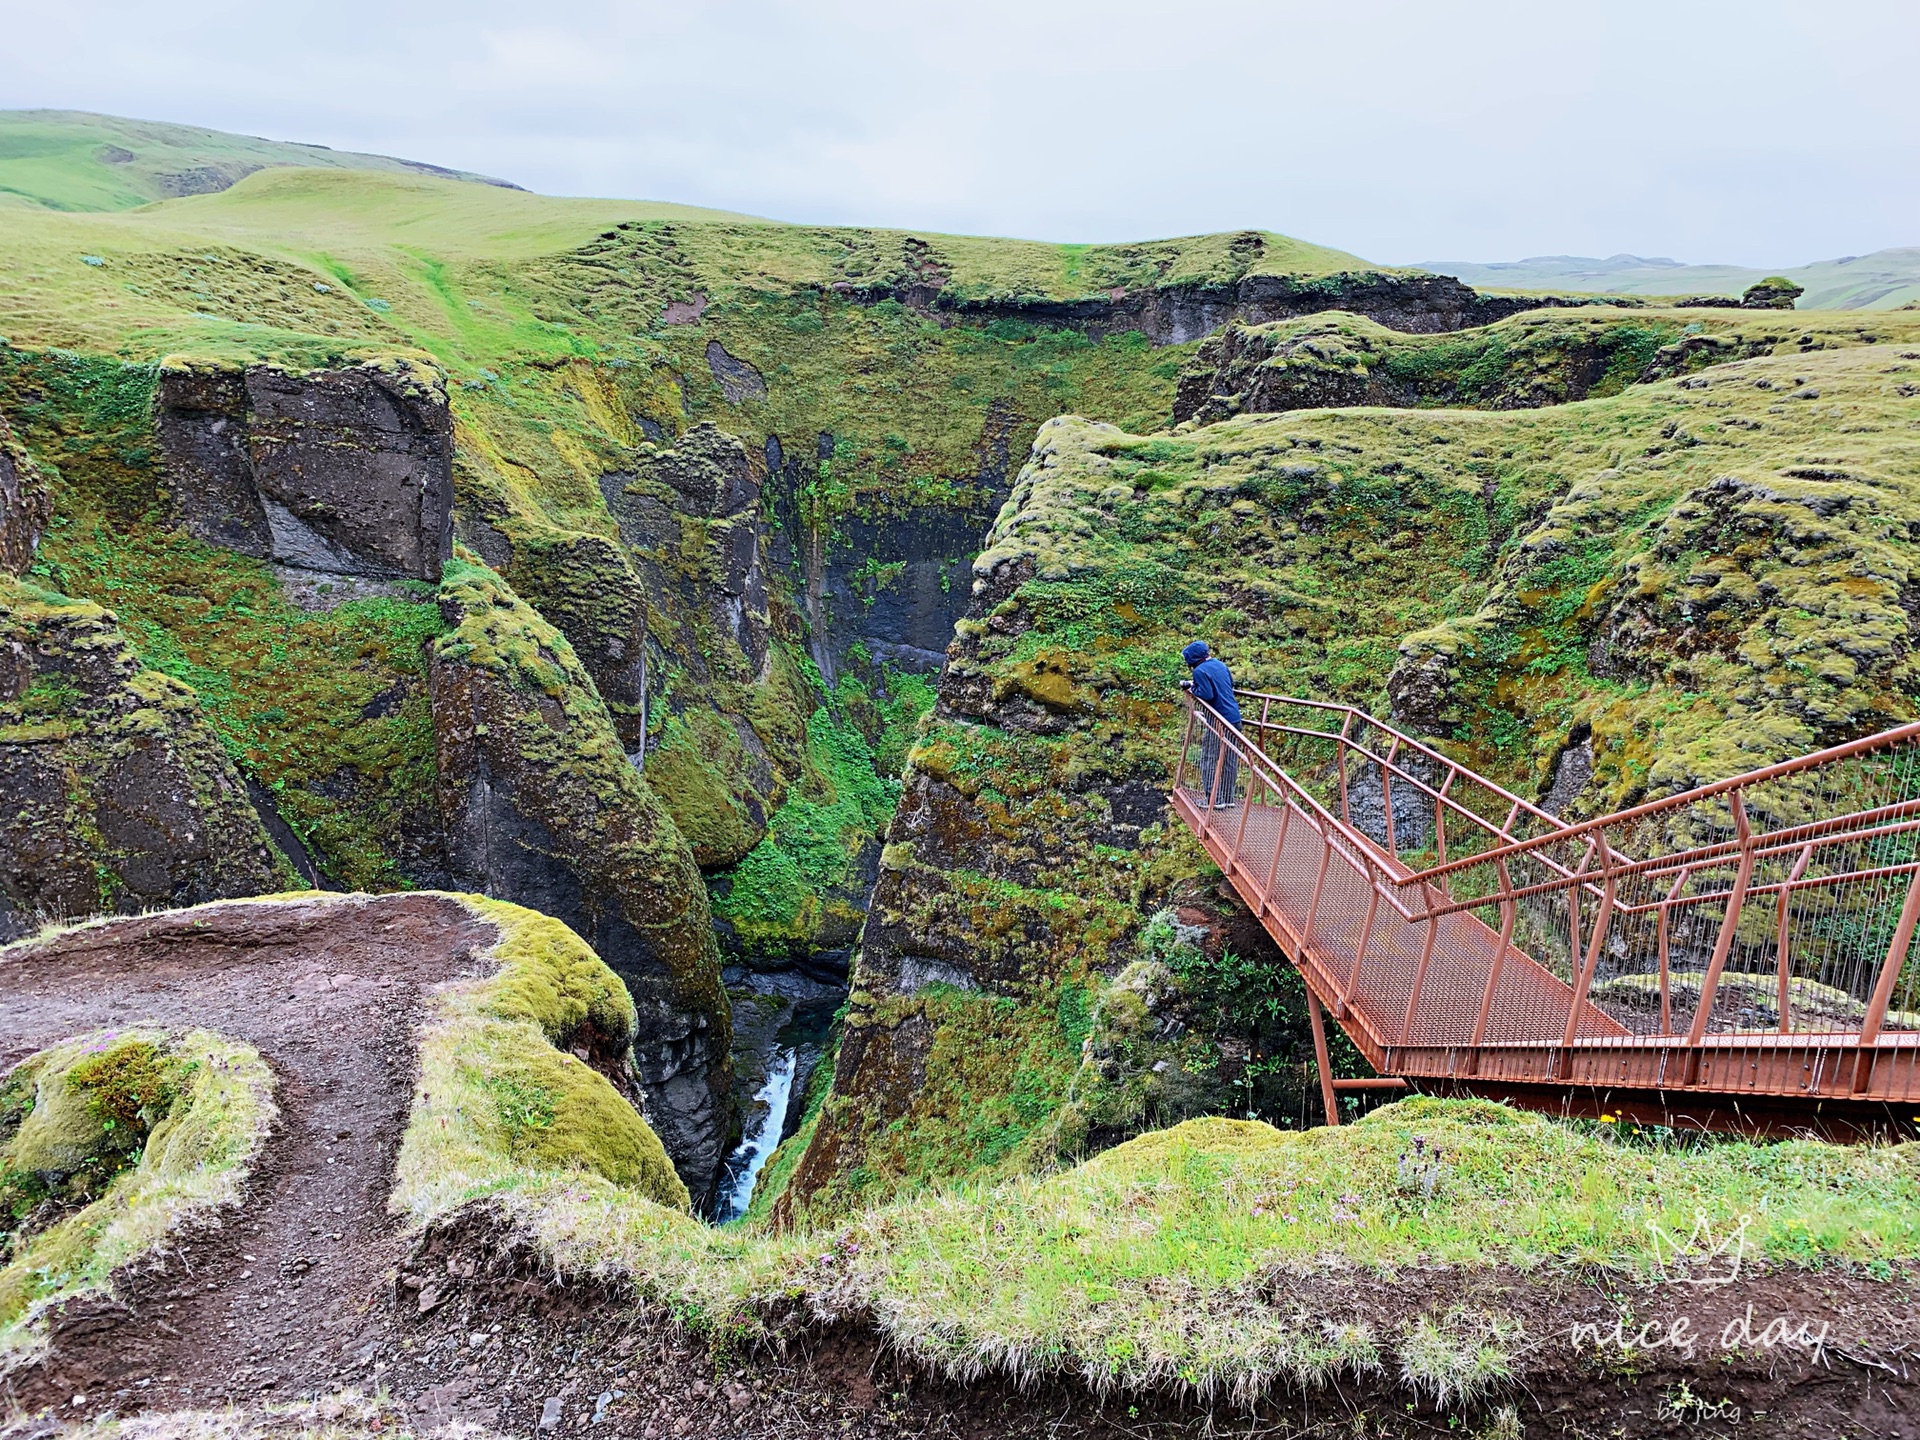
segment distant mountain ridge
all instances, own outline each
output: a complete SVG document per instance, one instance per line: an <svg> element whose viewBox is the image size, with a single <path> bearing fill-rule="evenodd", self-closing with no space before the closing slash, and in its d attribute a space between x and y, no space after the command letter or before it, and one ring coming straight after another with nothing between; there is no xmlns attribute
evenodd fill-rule
<svg viewBox="0 0 1920 1440"><path fill-rule="evenodd" d="M504 180L418 161L332 149L322 145L277 141L190 126L63 110L0 110L0 199L9 196L50 209L66 211L121 210L164 199L223 191L252 173L274 166L413 173L513 189L523 188Z"/></svg>
<svg viewBox="0 0 1920 1440"><path fill-rule="evenodd" d="M1601 258L1560 255L1531 257L1511 262L1423 261L1417 267L1477 286L1521 290L1550 289L1647 296L1736 295L1769 275L1782 275L1805 288L1798 307L1808 309L1890 309L1920 301L1920 247L1898 247L1791 268L1760 268L1688 264L1665 257L1645 257L1624 253Z"/></svg>

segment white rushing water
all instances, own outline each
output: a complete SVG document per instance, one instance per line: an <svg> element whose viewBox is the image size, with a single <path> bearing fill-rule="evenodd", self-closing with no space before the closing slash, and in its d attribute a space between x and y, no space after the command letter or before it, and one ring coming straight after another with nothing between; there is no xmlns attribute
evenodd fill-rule
<svg viewBox="0 0 1920 1440"><path fill-rule="evenodd" d="M761 1169L780 1143L797 1066L797 1049L782 1049L774 1057L766 1080L754 1098L767 1105L767 1112L736 1154L744 1153L747 1158L728 1197L723 1222L745 1214Z"/></svg>

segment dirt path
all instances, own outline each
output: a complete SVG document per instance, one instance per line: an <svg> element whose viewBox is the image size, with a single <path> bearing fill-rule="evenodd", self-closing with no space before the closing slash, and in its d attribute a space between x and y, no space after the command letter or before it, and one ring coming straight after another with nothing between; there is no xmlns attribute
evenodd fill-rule
<svg viewBox="0 0 1920 1440"><path fill-rule="evenodd" d="M396 896L224 904L89 928L0 957L0 1068L76 1032L124 1026L204 1027L255 1045L275 1070L279 1118L238 1215L178 1246L161 1269L138 1272L119 1287L119 1298L70 1306L57 1325L49 1361L14 1378L11 1400L29 1411L56 1404L64 1415L236 1402L329 1387L360 1358L378 1351L392 1323L384 1288L406 1245L386 1211L397 1147L408 1113L425 991L443 980L475 972L496 931L445 896Z"/></svg>

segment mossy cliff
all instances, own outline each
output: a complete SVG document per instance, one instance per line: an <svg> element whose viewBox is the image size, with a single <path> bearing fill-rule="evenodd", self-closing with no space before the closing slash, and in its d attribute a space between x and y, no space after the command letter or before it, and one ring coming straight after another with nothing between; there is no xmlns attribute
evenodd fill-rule
<svg viewBox="0 0 1920 1440"><path fill-rule="evenodd" d="M570 644L488 570L455 562L441 586L440 604L448 629L432 646L429 680L449 868L459 885L540 910L571 925L624 980L636 1006L635 1061L652 1122L691 1192L704 1199L732 1132L730 1013L703 886L691 849L620 746L610 717Z"/></svg>
<svg viewBox="0 0 1920 1440"><path fill-rule="evenodd" d="M52 498L44 478L23 444L16 438L4 415L0 415L0 571L13 576L23 573L32 560L52 510Z"/></svg>
<svg viewBox="0 0 1920 1440"><path fill-rule="evenodd" d="M111 613L14 578L30 566L52 508L48 481L0 417L0 793L6 800L0 826L0 939L11 939L50 919L247 893L274 885L291 872L268 840L242 781L186 687L145 667L129 648Z"/></svg>
<svg viewBox="0 0 1920 1440"><path fill-rule="evenodd" d="M1732 360L1872 343L1904 332L1902 323L1840 313L1795 316L1656 310L1611 315L1592 311L1539 310L1452 335L1401 334L1359 316L1339 313L1268 325L1230 324L1198 346L1180 374L1173 410L1174 421L1210 424L1236 414L1350 406L1530 408L1619 393L1628 385L1668 379Z"/></svg>
<svg viewBox="0 0 1920 1440"><path fill-rule="evenodd" d="M54 919L182 904L279 888L295 879L287 860L274 849L237 770L204 718L192 690L141 664L107 610L0 576L0 791L7 799L0 825L0 938L12 939Z"/></svg>
<svg viewBox="0 0 1920 1440"><path fill-rule="evenodd" d="M134 656L147 667L191 687L200 711L308 880L368 890L444 883L422 644L442 629L430 584L289 567L196 538L178 523L173 491L203 472L170 461L156 434L162 367L66 353L0 350L0 400L49 479L57 505L30 577L48 589L110 604Z"/></svg>
<svg viewBox="0 0 1920 1440"><path fill-rule="evenodd" d="M1436 736L1476 768L1531 795L1546 790L1557 754L1581 732L1592 734L1594 777L1573 805L1593 810L1734 772L1913 717L1913 577L1920 574L1920 359L1913 332L1887 316L1876 343L1750 359L1556 408L1511 411L1323 410L1251 415L1148 437L1071 416L1045 425L975 569L974 603L939 678L940 703L913 752L869 916L833 1089L790 1189L789 1211L832 1207L987 1165L1045 1165L1082 1142L1101 1079L1081 1064L1086 1013L1141 955L1146 919L1209 868L1163 805L1178 735L1179 646L1196 637L1217 645L1242 686L1352 702Z"/></svg>

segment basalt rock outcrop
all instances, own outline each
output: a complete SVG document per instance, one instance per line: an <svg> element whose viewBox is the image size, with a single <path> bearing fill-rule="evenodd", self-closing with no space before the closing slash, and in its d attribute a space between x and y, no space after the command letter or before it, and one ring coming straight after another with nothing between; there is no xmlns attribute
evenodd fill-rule
<svg viewBox="0 0 1920 1440"><path fill-rule="evenodd" d="M1789 344L1805 350L1872 341L1873 324L1838 320L1797 327L1780 317L1745 314L1683 319L1660 311L1621 314L1564 311L1540 311L1460 334L1408 335L1353 314L1341 313L1266 325L1231 323L1200 345L1181 372L1172 412L1175 423L1211 424L1234 415L1330 407L1378 406L1411 408L1438 405L1498 409L1538 408L1618 393L1626 387L1688 375L1709 365L1770 354Z"/></svg>
<svg viewBox="0 0 1920 1440"><path fill-rule="evenodd" d="M110 612L6 578L0 580L0 939L13 939L48 921L187 904L295 886L296 873L271 843L239 773L204 718L190 688L139 663Z"/></svg>
<svg viewBox="0 0 1920 1440"><path fill-rule="evenodd" d="M1005 322L1072 329L1095 339L1136 331L1155 345L1186 344L1229 322L1258 324L1334 309L1365 315L1380 324L1409 333L1433 333L1480 325L1541 305L1639 303L1615 298L1485 295L1451 277L1368 267L1290 272L1275 264L1268 248L1276 238L1255 230L1207 239L1226 243L1204 261L1177 253L1182 242L1107 247L1086 278L1090 292L1071 299L1002 290L983 292L954 280L955 260L943 253L941 241L911 236L876 237L876 252L859 273L833 282L830 290L862 304L896 303L945 325Z"/></svg>
<svg viewBox="0 0 1920 1440"><path fill-rule="evenodd" d="M52 511L52 500L45 478L10 428L4 416L0 414L0 572L18 576L29 566Z"/></svg>
<svg viewBox="0 0 1920 1440"><path fill-rule="evenodd" d="M176 520L198 539L302 569L353 575L435 580L451 550L452 428L443 385L436 373L408 361L389 362L295 375L267 365L238 370L204 365L163 369L155 399L155 433L165 461Z"/></svg>
<svg viewBox="0 0 1920 1440"><path fill-rule="evenodd" d="M1563 302L1545 298L1483 295L1451 277L1383 271L1363 271L1306 277L1276 274L1251 274L1231 283L1171 283L1138 290L1117 289L1105 297L1074 300L937 298L933 303L941 312L974 321L1006 320L1069 327L1095 338L1137 330L1157 346L1193 341L1230 322L1261 324L1329 310L1349 311L1401 332L1435 333L1488 324L1525 309Z"/></svg>
<svg viewBox="0 0 1920 1440"><path fill-rule="evenodd" d="M587 672L566 639L489 571L468 566L448 574L440 595L448 630L433 646L429 676L448 862L456 884L534 908L567 922L624 979L639 1012L633 1052L648 1115L691 1194L702 1204L711 1190L733 1129L729 1048L732 1025L703 883L688 844L625 753Z"/></svg>
<svg viewBox="0 0 1920 1440"><path fill-rule="evenodd" d="M954 625L966 612L971 581L970 564L1007 493L1014 465L1013 449L1026 423L1012 405L997 400L986 406L964 484L950 502L879 507L842 515L821 512L810 501L835 453L835 437L822 432L810 447L786 446L776 434L764 446L770 500L779 524L772 549L777 563L792 577L795 601L806 619L809 654L829 685L847 670L857 650L880 664L910 672L937 672Z"/></svg>

